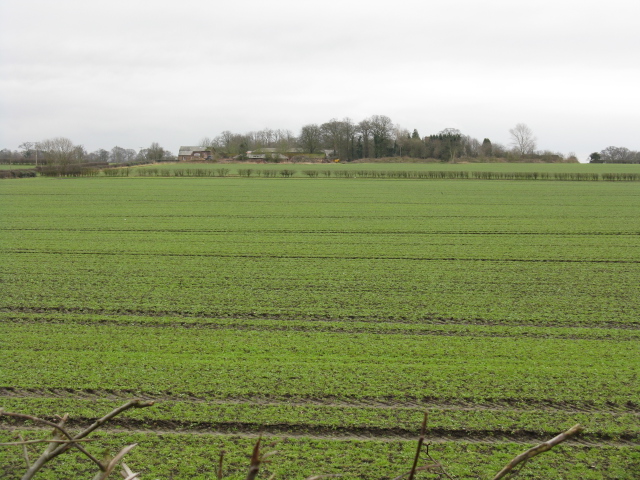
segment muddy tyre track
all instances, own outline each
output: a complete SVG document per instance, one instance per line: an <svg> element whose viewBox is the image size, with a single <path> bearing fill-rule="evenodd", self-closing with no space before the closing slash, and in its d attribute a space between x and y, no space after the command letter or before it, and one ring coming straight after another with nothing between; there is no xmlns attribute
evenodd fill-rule
<svg viewBox="0 0 640 480"><path fill-rule="evenodd" d="M640 331L640 323L609 321L586 322L579 325L560 322L535 323L492 320L480 318L458 318L434 316L424 316L417 318L393 317L370 317L348 316L337 318L333 317L294 315L276 315L263 313L230 314L226 312L195 313L187 311L163 310L118 309L112 310L96 308L4 306L0 308L0 314L5 314L5 321L24 323L74 324L180 328L228 328L259 328L255 326L249 326L222 324L215 321L244 320L256 320L285 322L290 321L307 322L311 325L318 323L338 323L359 322L372 324L391 325L439 326L500 327L559 328L582 330L587 329L608 329ZM94 321L85 321L77 319L68 320L62 317L31 319L19 317L20 314L33 315L92 315L117 318L145 317L149 318L166 317L175 317L175 322L146 321L125 324L121 321L102 318ZM432 335L464 335L457 332L413 332L404 330L382 329L378 331L361 328L362 332L367 332L415 335L425 334ZM554 338L580 339L580 335L554 335ZM270 328L292 330L290 326L281 326L259 327L266 330ZM356 333L357 327L344 329L345 333ZM340 329L327 327L326 330L340 333ZM481 332L473 332L468 335L482 336ZM309 329L321 331L316 325ZM537 336L531 332L529 336Z"/></svg>
<svg viewBox="0 0 640 480"><path fill-rule="evenodd" d="M419 434L419 426L411 430L396 428L349 427L351 428L314 426L290 424L273 424L269 425L245 423L222 422L218 423L208 422L151 421L126 418L119 418L111 421L101 431L109 433L168 435L186 434L191 435L218 435L247 437L270 436L290 438L303 438L325 440L394 442L401 441L415 441ZM514 443L531 444L540 443L548 435L526 430L507 431L491 430L464 430L433 428L427 434L428 441L436 443L457 442L493 444ZM610 435L586 432L568 444L595 446L640 446L640 441L636 435L622 435L614 438ZM50 429L31 425L19 419L3 417L0 421L0 430L50 431ZM86 418L73 418L66 423L69 429L80 429L92 423L96 419ZM55 421L53 417L47 420Z"/></svg>
<svg viewBox="0 0 640 480"><path fill-rule="evenodd" d="M622 404L609 403L603 407L592 405L541 399L513 399L505 398L482 402L477 402L461 399L449 399L408 397L363 398L313 397L308 398L291 396L277 397L264 396L256 397L221 397L213 392L196 394L189 392L159 392L159 393L109 389L29 388L0 387L0 398L26 398L95 400L127 401L133 398L149 401L164 402L202 403L213 405L246 404L270 406L286 405L291 406L361 407L383 409L416 409L420 410L431 409L477 411L518 411L529 412L533 410L554 411L567 413L634 414L640 416L640 405L633 402Z"/></svg>

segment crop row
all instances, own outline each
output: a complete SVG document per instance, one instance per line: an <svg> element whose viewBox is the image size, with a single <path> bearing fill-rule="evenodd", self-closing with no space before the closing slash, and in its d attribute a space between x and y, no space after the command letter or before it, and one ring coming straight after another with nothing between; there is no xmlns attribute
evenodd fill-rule
<svg viewBox="0 0 640 480"><path fill-rule="evenodd" d="M227 234L264 234L266 239L271 235L280 233L287 236L284 240L299 240L288 236L313 234L322 235L328 240L349 242L352 235L376 235L375 239L381 243L389 243L394 240L424 244L426 248L448 235L458 237L452 239L460 244L461 249L465 248L465 240L484 235L484 250L505 236L513 236L512 240L521 244L531 244L531 250L543 250L547 245L550 236L558 236L557 243L548 247L571 245L571 241L587 243L585 238L562 238L562 236L627 236L632 243L640 231L635 218L623 211L604 222L597 216L584 217L583 223L570 223L562 218L526 215L512 217L508 215L490 217L474 216L471 211L468 216L444 215L434 209L433 215L399 215L393 218L340 215L336 217L314 215L310 213L296 218L290 215L277 213L277 207L269 214L258 213L234 214L221 213L205 215L161 216L153 208L145 215L137 215L130 211L108 215L97 212L77 216L80 222L72 227L64 215L52 218L42 215L18 216L6 219L0 228L7 233L2 236L3 244L16 246L18 240L28 241L30 237L25 231L54 231L59 230L72 232L103 231L110 235L114 232L157 232L205 234L216 236ZM244 244L255 239L260 244L260 238L252 239L246 236ZM611 246L616 247L617 239L611 238ZM55 214L56 206L46 209ZM375 237L370 237L366 243L372 244ZM287 244L283 244L279 250L286 251ZM388 245L391 252L394 245Z"/></svg>
<svg viewBox="0 0 640 480"><path fill-rule="evenodd" d="M0 363L4 365L3 384L21 388L38 388L44 385L54 388L95 389L109 388L162 394L168 392L211 396L216 398L239 397L307 398L322 397L345 398L411 399L428 398L482 403L508 399L523 403L530 399L593 406L638 404L636 348L634 342L486 337L452 337L282 331L276 332L229 329L211 330L186 329L178 331L161 327L82 325L16 324L2 323L1 328L2 348L0 352Z"/></svg>
<svg viewBox="0 0 640 480"><path fill-rule="evenodd" d="M447 181L427 186L418 182L403 184L392 182L351 184L347 181L323 182L262 182L258 179L201 179L176 178L171 180L135 179L114 183L102 178L88 183L79 179L66 182L38 179L37 191L21 181L4 185L2 228L17 230L2 237L13 244L29 240L29 231L59 229L73 232L88 230L106 231L189 232L211 234L255 232L259 237L245 239L260 242L260 235L301 233L318 233L337 243L353 234L380 234L367 242L394 248L393 242L424 244L426 248L441 235L466 235L459 238L449 237L450 244L464 249L472 234L488 248L506 234L514 235L513 240L542 253L553 246L537 235L551 234L556 235L578 234L591 236L609 234L639 235L640 227L637 212L640 207L633 185L605 183L560 185L552 182L505 182L500 189L491 188L491 182L461 183ZM567 244L577 240L576 252L589 251L587 240L554 237L552 243ZM284 251L299 239L286 237L278 249ZM218 238L220 243L239 242L233 238Z"/></svg>
<svg viewBox="0 0 640 480"><path fill-rule="evenodd" d="M25 235L20 231L5 229L2 247L8 253L30 252L35 254L48 252L109 254L188 255L231 257L247 256L258 257L350 259L453 260L577 262L581 263L598 262L640 262L636 250L640 248L640 235L619 235L615 236L593 235L532 234L527 235L503 233L490 241L482 234L465 235L446 233L434 235L405 232L389 233L358 233L288 232L192 231L138 230L110 231L49 228L44 226ZM22 236L19 242L11 237Z"/></svg>
<svg viewBox="0 0 640 480"><path fill-rule="evenodd" d="M375 318L353 318L346 320L314 318L290 318L284 317L262 318L258 316L235 317L171 316L146 316L129 313L115 314L104 314L98 311L87 313L78 313L42 310L38 313L14 312L0 312L0 320L7 323L26 324L37 323L90 325L95 324L118 326L134 325L142 328L148 326L163 327L180 329L187 328L210 330L229 329L280 332L292 331L301 332L320 332L344 334L364 333L386 335L409 335L475 337L509 337L539 339L565 339L604 340L620 342L636 342L640 340L640 330L619 328L550 327L525 325L476 325L468 323L456 324L450 319L414 320L404 319L400 321L381 321Z"/></svg>
<svg viewBox="0 0 640 480"><path fill-rule="evenodd" d="M139 433L98 433L91 436L99 439L86 447L91 451L118 451L125 445L135 443L139 444L126 458L127 463L144 477L163 479L176 478L213 478L221 450L226 451L223 466L224 478L245 479L249 457L256 439L237 436L204 435ZM261 478L268 478L272 473L278 478L305 478L321 474L340 474L344 480L367 478L392 478L409 470L415 451L416 442L383 442L372 440L342 440L299 438L287 438L268 436L263 441L264 451L279 452L262 465ZM635 447L560 445L539 459L529 461L523 472L534 478L561 478L569 480L635 480L640 464L640 452ZM525 445L510 443L488 444L484 443L449 442L434 445L429 449L432 456L446 466L446 471L457 478L491 478L512 458L526 449ZM73 455L66 455L63 461L54 461L49 469L40 475L45 480L52 480L64 477L70 471L77 472L78 478L88 478L95 473L93 466ZM17 480L24 469L24 461L20 447L3 447L0 470L8 480ZM0 441L15 441L15 436L0 429ZM25 438L41 438L42 431L24 431Z"/></svg>
<svg viewBox="0 0 640 480"><path fill-rule="evenodd" d="M0 308L11 310L48 309L118 313L127 312L135 313L222 316L275 315L287 318L372 318L390 321L450 318L460 322L547 325L637 325L640 297L637 293L640 276L639 264L613 263L558 263L544 262L428 261L360 258L352 259L295 257L122 254L102 254L92 251L85 253L15 253L0 255L2 263L0 270L4 283L0 296Z"/></svg>
<svg viewBox="0 0 640 480"><path fill-rule="evenodd" d="M345 434L377 434L381 436L398 434L404 436L417 435L425 410L429 415L429 426L444 435L463 435L464 431L471 437L480 434L489 436L535 434L544 437L579 423L585 428L585 436L607 440L640 441L640 418L637 413L543 411L530 408L526 410L508 409L456 409L433 407L424 408L414 407L379 408L363 406L339 406L283 403L273 404L173 401L160 398L152 408L131 411L121 418L135 420L138 425L174 425L184 427L201 425L208 429L220 429L228 431L258 432L262 427L302 433L329 435L333 432ZM73 417L96 418L122 404L123 400L91 399L74 398L71 394L65 398L0 398L0 405L7 411L48 417L55 411L68 413Z"/></svg>
<svg viewBox="0 0 640 480"><path fill-rule="evenodd" d="M398 204L446 205L491 205L502 208L518 205L556 205L560 207L570 205L586 207L591 206L624 206L620 199L631 195L636 186L622 183L618 185L606 182L598 184L572 184L560 185L553 182L504 182L498 190L493 182L439 182L433 185L425 185L421 183L389 182L376 183L330 182L286 182L280 178L273 184L263 182L256 178L243 179L236 177L223 180L219 178L205 178L201 183L189 178L175 178L169 183L164 181L152 182L147 179L131 178L126 182L115 184L108 179L96 177L95 182L87 183L81 179L58 182L46 179L38 179L28 182L10 182L3 184L3 195L12 194L27 195L33 199L57 194L67 196L88 196L89 205L108 196L117 205L123 198L140 198L156 197L160 205L171 206L171 201L199 206L198 197L210 201L215 199L260 203L268 200L270 204L277 204L288 197L297 200L297 206L313 203L328 204L329 211L341 203L361 206L391 207ZM250 188L251 195L247 197L245 188ZM190 196L184 197L185 190L189 190ZM282 190L276 185L287 185Z"/></svg>

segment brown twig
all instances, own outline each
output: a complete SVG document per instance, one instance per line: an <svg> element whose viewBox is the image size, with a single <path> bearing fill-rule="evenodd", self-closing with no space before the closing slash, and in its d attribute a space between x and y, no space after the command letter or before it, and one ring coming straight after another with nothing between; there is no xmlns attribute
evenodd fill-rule
<svg viewBox="0 0 640 480"><path fill-rule="evenodd" d="M561 443L582 431L583 427L581 425L577 424L570 429L553 438L550 440L528 450L517 456L512 460L495 476L493 480L498 480L505 477L510 472L521 462L525 462L534 457L551 449L555 446Z"/></svg>
<svg viewBox="0 0 640 480"><path fill-rule="evenodd" d="M417 449L412 468L409 474L409 480L413 480L414 478L420 454L425 437L428 418L428 412L425 411L421 429L420 437L419 437Z"/></svg>
<svg viewBox="0 0 640 480"><path fill-rule="evenodd" d="M123 462L122 465L122 469L121 474L124 478L126 480L133 480L137 478L140 474L139 472L135 473L129 468L127 464Z"/></svg>
<svg viewBox="0 0 640 480"><path fill-rule="evenodd" d="M74 446L77 448L97 465L101 470L104 468L101 463L81 446L76 444L75 440L63 427L63 426L69 416L59 417L61 421L57 424L31 415L8 412L0 411L0 415L3 415L30 420L35 422L39 422L53 427L59 436L59 433L67 437L68 441L61 441L54 433L54 438L50 440L43 439L42 441L50 444L48 448L43 455L50 454L55 451L52 444L69 444L63 451ZM59 453L51 456L51 459L59 454Z"/></svg>
<svg viewBox="0 0 640 480"><path fill-rule="evenodd" d="M62 427L61 425L46 420L41 418L25 414L1 411L0 409L0 415L4 415L12 417L21 418L45 424L50 426L58 430L66 436L71 440L71 438L68 434Z"/></svg>
<svg viewBox="0 0 640 480"><path fill-rule="evenodd" d="M260 460L260 451L261 435L257 441L254 447L251 458L249 471L247 475L246 480L254 480L259 472Z"/></svg>
<svg viewBox="0 0 640 480"><path fill-rule="evenodd" d="M122 458L138 444L132 444L125 447L114 457L109 462L105 462L104 471L98 473L94 479L95 480L105 480L110 474Z"/></svg>
<svg viewBox="0 0 640 480"><path fill-rule="evenodd" d="M219 461L217 470L216 472L217 480L222 480L222 471L225 452L224 450L221 450L219 457Z"/></svg>
<svg viewBox="0 0 640 480"><path fill-rule="evenodd" d="M51 426L54 430L53 438L42 441L49 444L45 450L35 462L27 467L27 472L23 475L22 480L29 480L48 462L57 456L75 447L97 465L100 471L96 478L103 479L107 477L126 453L130 451L136 444L128 446L123 449L109 462L102 463L87 451L79 442L91 433L108 421L126 410L133 408L142 408L154 405L153 401L148 402L135 399L117 408L98 420L78 434L72 437L64 427L69 415L64 415L57 424L31 415L6 412L0 409L0 414L29 420Z"/></svg>
<svg viewBox="0 0 640 480"><path fill-rule="evenodd" d="M52 440L61 440L65 435L62 430L56 429L52 433ZM68 414L66 414L59 418L59 422L56 426L62 429L68 419ZM54 443L50 443L46 448L43 455L48 455L58 446ZM70 437L67 435L65 436L68 438Z"/></svg>
<svg viewBox="0 0 640 480"><path fill-rule="evenodd" d="M266 463L268 462L267 458L274 455L278 454L278 451L271 451L260 455L260 449L262 437L261 434L254 447L252 454L250 463L250 467L247 475L246 480L255 480L258 474L261 463Z"/></svg>
<svg viewBox="0 0 640 480"><path fill-rule="evenodd" d="M429 448L430 444L425 444L425 452L427 457L432 463L431 465L427 465L424 469L438 470L435 474L447 476L446 477L451 480L454 480L453 477L448 474L440 462L433 458L429 452Z"/></svg>
<svg viewBox="0 0 640 480"><path fill-rule="evenodd" d="M446 472L441 464L430 455L429 450L429 444L424 444L427 428L428 412L425 412L423 421L422 423L420 436L418 440L418 445L411 470L409 472L402 474L392 480L400 480L405 477L409 476L409 480L413 480L417 472L430 470L439 475L443 475L452 480L454 479ZM420 458L420 454L423 452L423 448L425 448L424 452L428 458L432 463L418 467L418 463Z"/></svg>
<svg viewBox="0 0 640 480"><path fill-rule="evenodd" d="M60 444L67 443L88 442L96 440L94 439L70 440L41 439L37 440L22 440L18 442L12 442L0 443L0 446L14 446L34 444L41 443L47 443Z"/></svg>
<svg viewBox="0 0 640 480"><path fill-rule="evenodd" d="M79 434L74 437L74 439L80 439L85 437L111 419L123 412L129 409L136 408L143 408L148 407L154 405L154 402L152 401L145 402L138 399L134 399L119 407L114 410L103 417L95 421L94 423Z"/></svg>
<svg viewBox="0 0 640 480"><path fill-rule="evenodd" d="M27 448L25 443L22 443L23 447L23 456L25 460L27 470L28 469L29 469L31 465L29 456ZM21 442L25 442L24 438L21 433L18 433L18 437L19 437Z"/></svg>

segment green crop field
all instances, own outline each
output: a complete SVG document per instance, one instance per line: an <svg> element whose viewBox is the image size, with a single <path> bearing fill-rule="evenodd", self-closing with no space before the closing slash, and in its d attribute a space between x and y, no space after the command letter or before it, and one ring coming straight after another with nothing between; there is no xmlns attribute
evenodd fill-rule
<svg viewBox="0 0 640 480"><path fill-rule="evenodd" d="M31 178L0 181L0 409L49 417L66 412L84 424L133 397L155 400L157 405L118 416L88 449L116 448L139 441L127 462L145 478L212 479L220 450L228 452L224 472L241 479L253 444L260 433L277 453L260 478L304 478L308 475L342 473L345 478L393 478L409 469L424 410L428 412L431 452L456 478L489 479L513 456L580 422L586 429L580 436L529 462L519 477L533 479L636 479L640 474L640 348L640 187L638 182L339 178L305 176L296 164L294 177L152 177ZM24 464L19 447L0 447L0 478L19 478ZM92 465L71 455L55 460L41 478L61 478L70 467L88 476ZM565 173L640 173L638 166L560 165ZM31 425L4 419L0 417L0 441L15 440L14 427L31 439L45 434ZM463 170L550 172L551 165L456 165ZM385 165L385 170L419 170L422 166ZM284 166L226 166L234 176L238 168L285 168ZM310 167L345 169L343 164ZM444 171L446 165L424 166Z"/></svg>

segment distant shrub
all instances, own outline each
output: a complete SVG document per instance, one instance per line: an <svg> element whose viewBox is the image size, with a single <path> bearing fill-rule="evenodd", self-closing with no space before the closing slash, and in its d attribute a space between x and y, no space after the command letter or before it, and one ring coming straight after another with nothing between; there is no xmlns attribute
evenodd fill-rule
<svg viewBox="0 0 640 480"><path fill-rule="evenodd" d="M38 172L43 176L58 177L71 177L94 176L99 174L100 170L91 164L69 164L67 165L45 165L37 168Z"/></svg>
<svg viewBox="0 0 640 480"><path fill-rule="evenodd" d="M138 169L136 172L137 176L158 176L159 172L159 168L141 168L143 169Z"/></svg>
<svg viewBox="0 0 640 480"><path fill-rule="evenodd" d="M606 181L640 181L640 174L632 173L602 173L602 179Z"/></svg>
<svg viewBox="0 0 640 480"><path fill-rule="evenodd" d="M0 170L0 179L19 178L25 178L36 177L37 173L35 169L24 169L20 170Z"/></svg>
<svg viewBox="0 0 640 480"><path fill-rule="evenodd" d="M600 177L598 173L563 173L559 172L553 174L553 178L557 180L574 181L598 181Z"/></svg>
<svg viewBox="0 0 640 480"><path fill-rule="evenodd" d="M131 169L129 168L107 168L102 170L102 173L106 176L114 177L125 176L129 176L130 174Z"/></svg>

